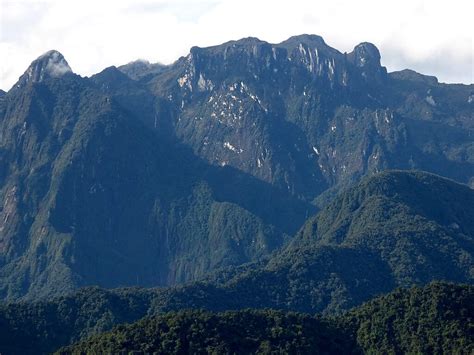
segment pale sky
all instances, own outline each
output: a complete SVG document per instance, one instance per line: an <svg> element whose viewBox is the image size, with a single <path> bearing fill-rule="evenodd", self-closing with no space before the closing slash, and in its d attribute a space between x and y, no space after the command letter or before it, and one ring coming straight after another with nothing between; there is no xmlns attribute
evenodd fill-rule
<svg viewBox="0 0 474 355"><path fill-rule="evenodd" d="M305 33L321 35L329 45L343 52L352 50L358 43L366 41L374 43L381 52L383 64L391 71L410 68L422 73L437 76L441 82L473 83L474 49L473 0L284 0L174 0L0 0L0 89L8 90L34 59L51 48L60 51L77 74L89 76L111 65L120 65L139 58L168 64L187 54L192 45L206 46L219 44L231 40L251 36L273 43L281 42L291 36Z"/></svg>

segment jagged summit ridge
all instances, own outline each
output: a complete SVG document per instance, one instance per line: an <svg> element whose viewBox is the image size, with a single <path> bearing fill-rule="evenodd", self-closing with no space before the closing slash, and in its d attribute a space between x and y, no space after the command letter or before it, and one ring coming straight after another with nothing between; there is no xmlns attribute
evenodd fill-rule
<svg viewBox="0 0 474 355"><path fill-rule="evenodd" d="M192 47L188 55L177 62L187 68L185 87L183 80L179 81L181 87L191 90L200 79L203 84L205 78L216 77L215 73L219 73L218 77L229 77L231 72L237 75L248 73L256 79L263 77L271 77L275 80L287 74L292 70L298 68L305 68L311 77L342 86L348 86L352 81L381 83L386 79L387 71L381 64L380 52L374 44L366 42L358 44L351 53L343 53L328 45L321 36L306 34L291 37L280 43L270 43L254 37L249 37L227 42L219 45L207 47ZM215 87L215 85L207 85L207 87Z"/></svg>
<svg viewBox="0 0 474 355"><path fill-rule="evenodd" d="M58 50L51 50L43 54L33 61L25 72L20 78L17 87L23 86L31 82L40 82L49 77L56 78L72 72L72 70L65 58Z"/></svg>
<svg viewBox="0 0 474 355"><path fill-rule="evenodd" d="M380 53L375 45L365 42L357 45L351 53L343 53L325 43L321 36L304 34L298 36L294 36L280 43L270 43L254 37L244 38L209 47L192 47L188 55L179 59L172 67L181 72L176 82L185 95L190 95L193 91L198 92L211 91L222 86L225 81L238 79L248 84L253 84L259 86L262 79L278 82L283 86L294 81L290 77L294 75L300 76L297 82L302 82L315 80L321 84L333 89L339 87L373 86L385 82L387 75L387 69L380 64ZM281 87L280 92L289 89Z"/></svg>

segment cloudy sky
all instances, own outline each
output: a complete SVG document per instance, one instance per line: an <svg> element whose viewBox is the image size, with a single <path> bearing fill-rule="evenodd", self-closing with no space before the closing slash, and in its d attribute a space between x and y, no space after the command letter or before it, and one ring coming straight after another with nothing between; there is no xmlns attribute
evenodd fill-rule
<svg viewBox="0 0 474 355"><path fill-rule="evenodd" d="M61 51L75 72L82 75L91 75L110 65L120 65L139 58L167 64L186 54L191 46L208 46L239 38L253 36L276 44L293 35L305 33L318 34L330 45L341 51L349 51L360 42L367 41L374 43L381 51L383 64L391 71L408 68L438 77L441 82L473 83L474 47L472 20L474 9L473 0L303 0L65 0L0 0L0 88L8 90L34 59L51 48Z"/></svg>

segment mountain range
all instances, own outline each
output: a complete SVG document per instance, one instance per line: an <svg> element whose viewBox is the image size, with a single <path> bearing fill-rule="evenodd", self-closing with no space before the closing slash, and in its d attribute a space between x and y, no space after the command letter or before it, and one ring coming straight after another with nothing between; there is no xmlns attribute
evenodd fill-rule
<svg viewBox="0 0 474 355"><path fill-rule="evenodd" d="M442 84L435 78L407 70L388 73L375 46L365 41L346 54L329 47L320 36L301 34L276 45L250 37L207 48L194 47L170 66L139 60L86 77L75 74L62 54L53 49L37 58L8 92L0 91L0 301L1 353L48 353L78 341L82 342L59 351L65 353L140 351L196 350L235 351L226 334L244 322L255 326L253 339L241 328L239 342L250 352L297 351L327 347L335 352L373 353L382 348L389 353L466 351L472 348L474 323L468 303L474 278L474 85ZM175 340L181 336L171 325L196 336L188 343ZM297 330L306 337L299 343L294 342ZM407 328L424 339L415 340ZM286 323L287 333L279 330Z"/></svg>
<svg viewBox="0 0 474 355"><path fill-rule="evenodd" d="M0 100L0 298L33 298L57 295L91 283L110 288L129 285L164 286L200 279L210 271L260 260L287 243L309 217L341 191L364 176L388 169L416 169L429 171L473 186L474 156L472 105L473 85L439 84L436 79L407 70L390 74L381 66L379 50L371 43L361 43L350 53L342 53L328 46L320 36L302 35L274 45L252 37L207 48L193 47L188 55L167 66L138 61L85 78L75 75L65 59L58 51L49 51L34 61L13 87Z"/></svg>

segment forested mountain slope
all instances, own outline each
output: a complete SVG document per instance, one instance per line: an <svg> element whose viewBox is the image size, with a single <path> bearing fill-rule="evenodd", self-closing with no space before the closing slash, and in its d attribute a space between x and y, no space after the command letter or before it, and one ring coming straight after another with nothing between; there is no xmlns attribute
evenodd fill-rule
<svg viewBox="0 0 474 355"><path fill-rule="evenodd" d="M474 191L466 186L432 174L417 172L387 171L365 179L357 185L341 194L307 223L290 243L267 259L214 273L204 281L163 289L128 289L106 290L91 287L54 300L29 303L13 303L3 306L2 318L6 328L19 330L13 338L34 337L42 348L48 344L63 344L95 332L107 330L115 324L134 321L146 315L186 309L205 309L213 311L239 310L249 308L266 308L332 315L341 313L401 286L422 285L438 280L473 284L473 209ZM50 330L59 325L65 331L57 333ZM379 203L389 198L392 203ZM45 314L50 321L44 321Z"/></svg>
<svg viewBox="0 0 474 355"><path fill-rule="evenodd" d="M94 284L106 287L129 285L167 285L194 279L215 268L257 260L279 246L299 228L308 214L312 214L315 208L264 182L230 167L211 166L170 137L151 131L133 112L125 109L90 82L67 71L58 78L51 68L51 63L65 67L67 63L58 52L52 52L34 62L3 102L0 124L0 197L3 202L0 212L0 298L37 297L60 294L81 286Z"/></svg>

